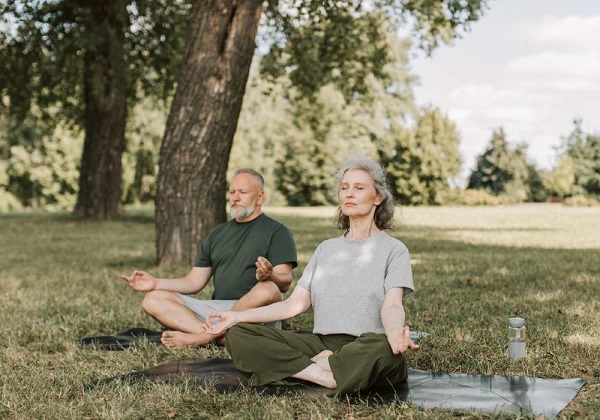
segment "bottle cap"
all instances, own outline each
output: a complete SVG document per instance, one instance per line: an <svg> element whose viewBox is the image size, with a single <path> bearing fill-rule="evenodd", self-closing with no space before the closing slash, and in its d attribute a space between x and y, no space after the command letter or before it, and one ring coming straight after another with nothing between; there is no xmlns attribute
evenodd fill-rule
<svg viewBox="0 0 600 420"><path fill-rule="evenodd" d="M525 322L526 321L522 318L518 317L513 317L515 318L510 318L508 321L509 326L513 328L520 328L524 326Z"/></svg>

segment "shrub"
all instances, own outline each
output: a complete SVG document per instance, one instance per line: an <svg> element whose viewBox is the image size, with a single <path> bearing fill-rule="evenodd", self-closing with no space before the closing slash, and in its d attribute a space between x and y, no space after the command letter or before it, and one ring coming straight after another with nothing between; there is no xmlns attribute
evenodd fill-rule
<svg viewBox="0 0 600 420"><path fill-rule="evenodd" d="M10 212L22 209L22 206L20 202L14 195L0 187L0 213Z"/></svg>
<svg viewBox="0 0 600 420"><path fill-rule="evenodd" d="M597 199L590 196L582 195L574 195L564 200L563 204L567 206L582 207L588 207L600 205L600 203Z"/></svg>
<svg viewBox="0 0 600 420"><path fill-rule="evenodd" d="M468 189L464 191L464 204L469 205L496 205L500 204L499 198L490 194L484 190Z"/></svg>

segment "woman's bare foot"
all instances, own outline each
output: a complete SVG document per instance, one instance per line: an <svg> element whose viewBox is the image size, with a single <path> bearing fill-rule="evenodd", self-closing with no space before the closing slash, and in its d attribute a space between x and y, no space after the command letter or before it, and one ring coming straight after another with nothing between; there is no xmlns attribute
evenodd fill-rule
<svg viewBox="0 0 600 420"><path fill-rule="evenodd" d="M314 362L322 358L327 358L333 354L334 353L330 350L323 350L323 351L312 357L310 360Z"/></svg>
<svg viewBox="0 0 600 420"><path fill-rule="evenodd" d="M178 331L164 331L161 337L161 342L166 346L170 348L199 347L206 345L216 337L205 332L199 333L186 333Z"/></svg>
<svg viewBox="0 0 600 420"><path fill-rule="evenodd" d="M329 363L329 357L334 353L330 350L323 350L323 351L312 357L311 360L312 361L320 367L325 370L331 372L331 369Z"/></svg>
<svg viewBox="0 0 600 420"><path fill-rule="evenodd" d="M331 371L327 371L314 363L311 365L294 375L292 377L309 381L330 389L335 389L337 385L334 377Z"/></svg>

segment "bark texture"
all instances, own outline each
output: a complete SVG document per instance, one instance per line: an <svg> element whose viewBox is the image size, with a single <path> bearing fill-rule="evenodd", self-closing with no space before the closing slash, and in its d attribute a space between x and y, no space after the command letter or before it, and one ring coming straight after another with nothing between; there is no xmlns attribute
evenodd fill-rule
<svg viewBox="0 0 600 420"><path fill-rule="evenodd" d="M156 208L156 237L157 261L160 266L182 263L189 264L194 262L199 241L217 224L226 221L226 174L231 148L255 46L255 38L262 10L262 0L196 0L193 5L183 65L160 150Z"/></svg>
<svg viewBox="0 0 600 420"><path fill-rule="evenodd" d="M74 214L82 217L106 219L115 217L120 214L121 208L122 155L125 148L124 134L127 116L127 68L124 55L125 35L127 21L126 0L112 0L110 1L93 1L86 3L89 13L85 36L89 38L84 57L84 65L85 137L81 164L78 196Z"/></svg>

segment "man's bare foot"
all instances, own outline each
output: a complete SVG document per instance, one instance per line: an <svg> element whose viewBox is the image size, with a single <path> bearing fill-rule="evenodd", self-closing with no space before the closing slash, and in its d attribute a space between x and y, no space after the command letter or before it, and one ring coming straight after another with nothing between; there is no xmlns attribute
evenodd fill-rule
<svg viewBox="0 0 600 420"><path fill-rule="evenodd" d="M312 357L311 360L312 361L320 367L325 370L331 372L331 369L329 363L329 357L334 353L330 350L323 350L323 351Z"/></svg>
<svg viewBox="0 0 600 420"><path fill-rule="evenodd" d="M178 331L163 331L161 338L161 342L166 346L170 348L199 347L206 345L215 338L215 336L207 333L186 333Z"/></svg>

